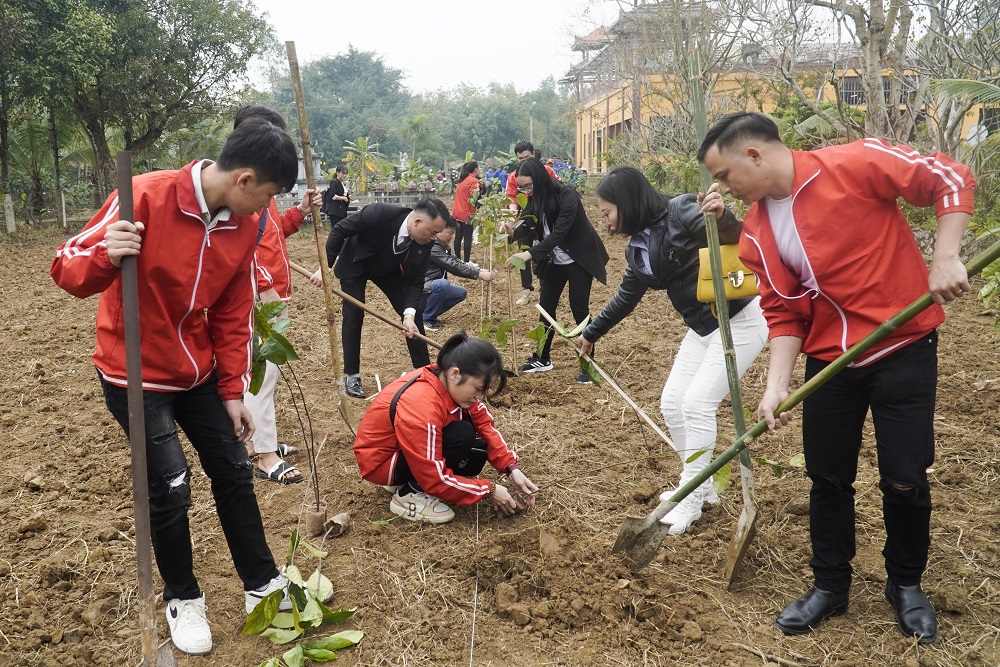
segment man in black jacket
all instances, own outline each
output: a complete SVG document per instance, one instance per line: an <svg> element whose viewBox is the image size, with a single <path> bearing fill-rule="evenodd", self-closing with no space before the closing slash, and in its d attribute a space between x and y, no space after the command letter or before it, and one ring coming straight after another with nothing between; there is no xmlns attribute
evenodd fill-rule
<svg viewBox="0 0 1000 667"><path fill-rule="evenodd" d="M422 312L425 328L431 331L438 331L442 324L438 317L465 300L467 293L466 289L447 280L447 274L452 273L461 277L486 281L492 281L495 273L479 267L475 262L464 262L451 253L450 247L459 226L458 220L450 217L444 230L438 235L431 248L431 259L426 273L420 311Z"/></svg>
<svg viewBox="0 0 1000 667"><path fill-rule="evenodd" d="M425 333L419 307L432 244L450 216L446 206L437 198L429 197L418 202L412 209L381 203L372 204L346 218L331 229L326 245L327 261L341 282L341 290L363 303L369 279L383 292L402 319L411 360L415 368L430 364L430 357L426 344L412 337L417 333ZM360 380L360 352L364 311L345 301L343 305L342 335L347 394L364 399L365 393ZM319 270L312 277L313 284L322 285L322 276Z"/></svg>

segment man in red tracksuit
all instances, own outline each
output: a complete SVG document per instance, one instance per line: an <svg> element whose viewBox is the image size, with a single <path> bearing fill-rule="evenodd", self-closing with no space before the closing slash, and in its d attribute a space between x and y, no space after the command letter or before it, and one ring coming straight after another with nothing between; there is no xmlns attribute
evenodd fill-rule
<svg viewBox="0 0 1000 667"><path fill-rule="evenodd" d="M205 654L213 647L203 595L194 573L188 514L191 475L177 432L178 423L194 446L211 483L217 511L236 570L245 588L245 607L248 612L268 593L287 587L287 580L279 573L267 544L254 491L250 464L244 442L253 436L254 424L241 399L249 383L258 213L278 194L295 184L298 164L294 142L283 130L265 121L246 122L229 137L217 161L198 160L179 170L154 172L133 178L136 223L119 220L118 195L116 191L81 232L59 247L50 270L57 285L79 298L100 294L97 317L97 346L93 357L109 410L127 433L128 407L120 264L123 256L137 255L150 517L153 549L164 586L167 620L173 642L184 653ZM287 596L281 606L291 609Z"/></svg>
<svg viewBox="0 0 1000 667"><path fill-rule="evenodd" d="M938 632L935 611L920 587L929 552L930 491L926 471L934 456L933 420L937 374L937 327L945 320L941 305L971 290L957 250L972 214L974 181L969 169L938 153L924 157L912 149L871 138L808 152L790 150L781 143L776 123L760 113L737 113L724 117L710 129L697 155L726 192L752 205L745 219L739 255L757 275L762 307L769 326L770 361L766 388L756 414L775 430L789 421L789 413L773 414L787 395L797 354L805 352L807 381L887 319L930 290L935 304L889 335L803 402L803 445L810 481L810 524L814 586L804 595L788 604L775 621L786 634L807 633L828 617L847 612L855 546L854 486L865 418L870 408L875 427L885 528L886 599L895 610L900 631L922 643L932 641ZM929 272L898 202L900 196L916 206L936 206L939 234Z"/></svg>

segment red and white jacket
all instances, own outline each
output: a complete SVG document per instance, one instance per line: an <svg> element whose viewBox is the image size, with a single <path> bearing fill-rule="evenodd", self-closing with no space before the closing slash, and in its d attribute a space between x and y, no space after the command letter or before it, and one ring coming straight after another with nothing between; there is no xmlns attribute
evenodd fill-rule
<svg viewBox="0 0 1000 667"><path fill-rule="evenodd" d="M939 217L950 212L973 212L974 179L968 168L939 153L926 157L905 146L893 146L879 139L867 139L808 152L794 151L793 219L807 259L815 275L819 290L807 289L781 260L764 202L754 203L745 217L739 255L758 278L762 307L769 326L769 337L792 336L803 339L803 353L824 360L834 360L893 315L928 291L928 269L907 221L896 202L899 196L916 206L935 206ZM874 346L852 365L864 366L933 330L944 321L944 310L934 304Z"/></svg>
<svg viewBox="0 0 1000 667"><path fill-rule="evenodd" d="M203 219L195 195L191 172L195 161L180 170L159 171L133 177L134 217L146 225L137 261L143 388L152 391L184 391L204 383L214 370L218 369L218 392L222 400L241 399L249 384L255 288L254 255L258 230L258 216L235 216L210 226ZM116 190L82 231L59 247L49 272L57 284L71 294L81 298L101 293L96 320L97 344L93 360L106 382L127 387L120 269L111 264L104 239L107 226L119 219L118 194Z"/></svg>
<svg viewBox="0 0 1000 667"><path fill-rule="evenodd" d="M395 484L392 474L399 456L404 453L409 467L415 479L427 494L456 505L468 505L488 497L492 487L488 480L458 476L445 465L442 450L442 431L444 427L463 418L463 410L454 401L437 375L438 367L434 364L413 370L389 384L375 397L360 423L353 448L363 479L381 485ZM486 444L488 461L498 472L506 472L519 461L496 428L493 417L484 403L476 402L468 411L477 434ZM389 411L390 404L397 391L415 375L421 376L403 392L397 403L394 425L390 420Z"/></svg>
<svg viewBox="0 0 1000 667"><path fill-rule="evenodd" d="M290 270L287 247L285 239L298 231L304 218L302 211L298 206L294 206L286 211L283 215L279 215L276 201L272 198L270 205L261 216L265 216L263 233L258 243L255 258L257 273L256 281L258 293L274 288L283 301L288 302L291 298L291 285Z"/></svg>

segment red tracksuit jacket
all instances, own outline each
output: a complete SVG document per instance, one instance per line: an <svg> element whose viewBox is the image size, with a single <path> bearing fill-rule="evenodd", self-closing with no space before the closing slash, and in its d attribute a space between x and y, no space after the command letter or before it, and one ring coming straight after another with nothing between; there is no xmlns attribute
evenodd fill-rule
<svg viewBox="0 0 1000 667"><path fill-rule="evenodd" d="M274 288L282 300L288 302L291 298L291 285L289 259L285 239L298 231L304 218L300 208L296 205L287 210L283 215L279 215L276 202L273 197L266 213L265 227L257 247L255 260L257 269L257 291L261 292Z"/></svg>

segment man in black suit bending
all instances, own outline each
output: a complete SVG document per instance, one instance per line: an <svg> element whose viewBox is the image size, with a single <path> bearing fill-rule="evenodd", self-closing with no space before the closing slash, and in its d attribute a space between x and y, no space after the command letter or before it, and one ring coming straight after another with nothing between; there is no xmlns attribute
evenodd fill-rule
<svg viewBox="0 0 1000 667"><path fill-rule="evenodd" d="M444 229L449 213L443 201L430 196L410 208L380 203L372 204L349 216L332 228L326 243L327 261L340 281L342 291L364 303L368 280L373 282L386 296L397 313L402 317L408 349L414 368L428 365L430 361L427 345L412 336L425 331L419 306L432 245L438 233ZM365 398L365 392L360 380L360 348L364 311L345 301L343 305L342 333L347 394L357 398ZM322 286L322 274L318 270L311 279L314 284Z"/></svg>

